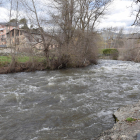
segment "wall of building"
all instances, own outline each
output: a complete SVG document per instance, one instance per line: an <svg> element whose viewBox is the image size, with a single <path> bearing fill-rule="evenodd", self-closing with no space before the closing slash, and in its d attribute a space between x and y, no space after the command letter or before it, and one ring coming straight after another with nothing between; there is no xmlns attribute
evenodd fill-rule
<svg viewBox="0 0 140 140"><path fill-rule="evenodd" d="M9 54L14 51L14 49L5 47L6 48L0 47L0 54Z"/></svg>
<svg viewBox="0 0 140 140"><path fill-rule="evenodd" d="M9 27L2 25L0 25L0 45L6 45L6 38L7 38L6 34L8 31L13 29L15 27L9 26Z"/></svg>

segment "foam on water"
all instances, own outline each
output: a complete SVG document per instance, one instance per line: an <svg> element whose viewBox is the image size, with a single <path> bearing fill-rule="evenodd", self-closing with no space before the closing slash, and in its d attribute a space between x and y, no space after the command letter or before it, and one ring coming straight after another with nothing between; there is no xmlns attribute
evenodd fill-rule
<svg viewBox="0 0 140 140"><path fill-rule="evenodd" d="M50 131L54 129L47 127L49 128L42 128L41 130L37 130L36 133L38 133L42 131Z"/></svg>
<svg viewBox="0 0 140 140"><path fill-rule="evenodd" d="M38 137L34 137L33 139L29 139L32 140L38 140Z"/></svg>
<svg viewBox="0 0 140 140"><path fill-rule="evenodd" d="M55 83L50 82L49 81L48 86L55 86Z"/></svg>
<svg viewBox="0 0 140 140"><path fill-rule="evenodd" d="M60 102L64 101L66 98L64 95L60 95Z"/></svg>

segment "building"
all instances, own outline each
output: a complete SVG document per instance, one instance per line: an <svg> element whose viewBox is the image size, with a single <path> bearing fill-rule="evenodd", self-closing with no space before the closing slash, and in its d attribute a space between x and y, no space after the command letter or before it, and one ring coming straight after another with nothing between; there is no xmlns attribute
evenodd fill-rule
<svg viewBox="0 0 140 140"><path fill-rule="evenodd" d="M17 52L27 52L34 51L36 53L42 53L44 50L43 41L42 43L41 35L38 30L30 30L20 29L19 26L17 27L16 23L0 23L0 49L2 50L9 49L9 48L13 49ZM57 43L52 39L48 37L45 37L45 40L47 44L50 44L51 41L51 45L49 45L49 49L51 50L57 47L58 47Z"/></svg>
<svg viewBox="0 0 140 140"><path fill-rule="evenodd" d="M7 35L7 45L8 47L12 46L13 47L18 51L25 51L26 49L26 52L32 49L34 45L38 44L37 46L41 46L38 48L43 49L43 45L42 47L41 43L40 44L38 43L41 42L41 35L40 34L29 30L28 32L28 30L20 29L13 28L13 29L8 32L7 31L6 37Z"/></svg>
<svg viewBox="0 0 140 140"><path fill-rule="evenodd" d="M4 23L0 23L0 45L6 45L7 41L6 43L7 36L7 32L8 32L17 27L16 24L17 23L10 23L2 22Z"/></svg>
<svg viewBox="0 0 140 140"><path fill-rule="evenodd" d="M8 32L7 31L6 37L7 35L7 47L11 47L10 46L14 47L16 51L25 52L25 51L27 52L31 50L35 50L33 51L37 53L41 52L40 53L44 51L44 48L41 36L41 34L33 30L29 30L19 29L13 28L13 29ZM49 50L53 49L58 47L57 43L52 39L48 37L45 37L45 39L46 43L50 44L49 46Z"/></svg>

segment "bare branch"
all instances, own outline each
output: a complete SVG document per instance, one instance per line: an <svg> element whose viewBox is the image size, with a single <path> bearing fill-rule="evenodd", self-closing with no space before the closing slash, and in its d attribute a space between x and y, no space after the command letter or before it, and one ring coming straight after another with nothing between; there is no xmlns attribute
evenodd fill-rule
<svg viewBox="0 0 140 140"><path fill-rule="evenodd" d="M139 3L140 5L140 0L133 0L133 3L137 5L138 9L139 10L135 10L131 11L134 13L134 12L138 13L135 15L135 19L133 25L132 23L132 27L134 25L138 25L139 27L140 23L140 8ZM134 6L132 3L132 8Z"/></svg>

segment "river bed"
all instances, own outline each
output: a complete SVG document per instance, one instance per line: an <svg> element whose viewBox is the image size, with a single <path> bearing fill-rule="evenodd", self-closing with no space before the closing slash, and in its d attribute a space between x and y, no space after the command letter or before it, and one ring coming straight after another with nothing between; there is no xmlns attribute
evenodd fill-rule
<svg viewBox="0 0 140 140"><path fill-rule="evenodd" d="M27 73L20 73L14 74L0 75L0 140L68 140L66 139L83 140L87 139L91 140L96 137L105 130L112 128L115 122L112 115L118 108L123 106L127 104L131 104L137 102L140 98L139 94L140 88L140 64L138 63L122 61L110 60L100 60L98 65L94 65L84 68L74 69L70 69L54 71L42 71Z"/></svg>

